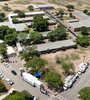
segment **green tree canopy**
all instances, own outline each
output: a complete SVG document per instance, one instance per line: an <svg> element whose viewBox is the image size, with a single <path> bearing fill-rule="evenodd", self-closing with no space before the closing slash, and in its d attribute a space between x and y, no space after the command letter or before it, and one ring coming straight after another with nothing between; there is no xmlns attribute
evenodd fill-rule
<svg viewBox="0 0 90 100"><path fill-rule="evenodd" d="M48 86L52 88L57 89L62 85L61 76L60 74L54 71L50 71L49 73L48 71L45 75L45 80L48 84Z"/></svg>
<svg viewBox="0 0 90 100"><path fill-rule="evenodd" d="M11 34L4 35L6 36L4 37L5 43L9 44L10 45L16 44L17 38L17 34L15 33Z"/></svg>
<svg viewBox="0 0 90 100"><path fill-rule="evenodd" d="M35 15L33 19L33 28L38 31L44 31L48 29L48 21L45 19L44 19L42 15Z"/></svg>
<svg viewBox="0 0 90 100"><path fill-rule="evenodd" d="M65 28L61 25L58 25L58 26L55 30L50 32L49 34L48 32L48 37L50 41L62 40L66 39L67 36L65 32L66 32Z"/></svg>
<svg viewBox="0 0 90 100"><path fill-rule="evenodd" d="M33 42L34 43L36 44L41 43L43 42L43 38L42 34L41 34L38 32L31 32L30 34L30 38Z"/></svg>
<svg viewBox="0 0 90 100"><path fill-rule="evenodd" d="M25 91L20 92L18 91L13 91L13 92L4 98L3 100L33 100L33 98L29 92Z"/></svg>
<svg viewBox="0 0 90 100"><path fill-rule="evenodd" d="M82 89L79 91L79 93L81 100L90 100L90 87L86 87Z"/></svg>
<svg viewBox="0 0 90 100"><path fill-rule="evenodd" d="M39 57L34 57L28 61L27 62L25 66L28 68L30 68L30 67L34 69L35 72L43 71L41 70L45 68L46 61L43 59Z"/></svg>
<svg viewBox="0 0 90 100"><path fill-rule="evenodd" d="M25 17L25 13L23 11L19 11L21 12L18 12L18 16L21 18Z"/></svg>
<svg viewBox="0 0 90 100"><path fill-rule="evenodd" d="M74 9L74 5L70 5L70 4L65 7L69 9L67 10L70 11Z"/></svg>
<svg viewBox="0 0 90 100"><path fill-rule="evenodd" d="M31 59L35 56L39 56L39 54L37 50L36 51L36 47L32 46L34 47L30 47L25 50L21 52L20 51L20 55L23 60L24 58L26 62L27 61Z"/></svg>
<svg viewBox="0 0 90 100"><path fill-rule="evenodd" d="M5 14L6 13L2 12L0 13L0 17L5 18Z"/></svg>
<svg viewBox="0 0 90 100"><path fill-rule="evenodd" d="M5 44L1 43L0 44L0 54L4 56L6 53L6 48Z"/></svg>
<svg viewBox="0 0 90 100"><path fill-rule="evenodd" d="M81 27L81 34L84 35L88 35L89 33L86 27Z"/></svg>
<svg viewBox="0 0 90 100"><path fill-rule="evenodd" d="M79 35L76 40L77 44L81 45L79 46L85 47L89 46L89 42L88 37L84 36L80 37Z"/></svg>
<svg viewBox="0 0 90 100"><path fill-rule="evenodd" d="M84 12L83 13L87 14L88 12L88 10L86 9L82 11Z"/></svg>
<svg viewBox="0 0 90 100"><path fill-rule="evenodd" d="M28 7L29 11L33 11L34 9L32 5L29 5Z"/></svg>

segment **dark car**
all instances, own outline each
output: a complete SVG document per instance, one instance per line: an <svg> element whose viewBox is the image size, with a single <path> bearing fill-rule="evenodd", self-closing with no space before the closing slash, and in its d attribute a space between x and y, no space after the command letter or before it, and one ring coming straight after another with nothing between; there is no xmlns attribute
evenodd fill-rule
<svg viewBox="0 0 90 100"><path fill-rule="evenodd" d="M10 71L14 74L12 75L17 75L17 74L14 70Z"/></svg>

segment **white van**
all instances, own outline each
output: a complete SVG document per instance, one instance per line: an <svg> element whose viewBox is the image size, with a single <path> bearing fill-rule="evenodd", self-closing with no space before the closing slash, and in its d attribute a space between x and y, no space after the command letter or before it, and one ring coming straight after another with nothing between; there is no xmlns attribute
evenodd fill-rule
<svg viewBox="0 0 90 100"><path fill-rule="evenodd" d="M79 66L78 73L79 75L85 72L88 67L88 63L81 63Z"/></svg>

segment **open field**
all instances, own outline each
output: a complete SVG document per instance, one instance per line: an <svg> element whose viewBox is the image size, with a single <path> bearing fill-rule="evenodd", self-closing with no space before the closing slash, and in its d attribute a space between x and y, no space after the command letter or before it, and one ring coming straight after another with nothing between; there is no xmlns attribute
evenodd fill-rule
<svg viewBox="0 0 90 100"><path fill-rule="evenodd" d="M64 61L69 61L73 63L74 65L74 70L76 73L78 69L78 65L84 61L87 61L90 57L90 51L89 53L90 47L86 48L88 49L79 47L79 49L69 49L65 51L60 51L53 53L47 54L43 54L41 57L48 61L48 66L50 69L54 69L55 70L62 75L62 79L66 78L65 77L63 73L62 67L61 64L57 64L56 61L56 57L63 58L64 57L65 58Z"/></svg>
<svg viewBox="0 0 90 100"><path fill-rule="evenodd" d="M12 11L16 9L25 10L26 10L26 9L28 5L33 3L34 4L45 4L46 2L46 4L50 2L58 5L59 8L61 8L65 9L67 7L64 7L68 4L72 4L75 5L75 8L81 10L86 9L90 9L90 0L10 0L8 1L0 2L0 6L0 10L3 10L1 8L4 4L5 6L5 3L7 3L9 7L10 7Z"/></svg>

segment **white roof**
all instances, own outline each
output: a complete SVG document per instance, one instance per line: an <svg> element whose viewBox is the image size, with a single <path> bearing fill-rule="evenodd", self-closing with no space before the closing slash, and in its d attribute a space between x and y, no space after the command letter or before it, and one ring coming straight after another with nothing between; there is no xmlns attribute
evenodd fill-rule
<svg viewBox="0 0 90 100"><path fill-rule="evenodd" d="M15 53L14 49L10 46L7 46L7 54L9 55Z"/></svg>
<svg viewBox="0 0 90 100"><path fill-rule="evenodd" d="M46 14L42 11L38 12L40 11L36 12L26 12L25 15L35 15L42 14ZM18 16L18 13L11 13L7 16L15 17L13 16Z"/></svg>
<svg viewBox="0 0 90 100"><path fill-rule="evenodd" d="M22 73L24 77L28 79L29 81L29 79L33 81L33 82L38 84L39 85L43 84L41 83L43 82L40 82L37 78L32 75L28 73L24 72L25 73Z"/></svg>
<svg viewBox="0 0 90 100"><path fill-rule="evenodd" d="M48 7L52 8L50 7L54 8L54 4L41 4L37 6L39 7L37 8L50 8Z"/></svg>

